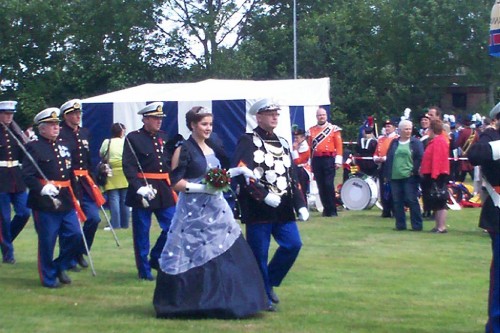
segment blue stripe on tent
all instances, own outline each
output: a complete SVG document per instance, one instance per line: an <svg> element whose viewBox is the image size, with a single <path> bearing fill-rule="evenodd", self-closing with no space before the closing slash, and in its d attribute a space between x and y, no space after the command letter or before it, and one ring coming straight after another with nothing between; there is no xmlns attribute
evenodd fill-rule
<svg viewBox="0 0 500 333"><path fill-rule="evenodd" d="M163 109L166 116L162 123L161 129L167 132L169 138L173 138L179 132L178 121L178 101L169 101L164 103Z"/></svg>
<svg viewBox="0 0 500 333"><path fill-rule="evenodd" d="M212 101L212 111L214 116L213 125L213 130L223 142L226 152L229 156L233 156L239 137L245 133L246 129L246 100L230 100L228 101Z"/></svg>
<svg viewBox="0 0 500 333"><path fill-rule="evenodd" d="M90 139L89 146L90 144L91 163L95 166L99 160L99 149L104 139L109 138L111 127L113 123L113 103L85 103L83 107L82 126L89 129L90 135Z"/></svg>
<svg viewBox="0 0 500 333"><path fill-rule="evenodd" d="M304 108L303 106L291 106L289 107L290 113L290 123L293 128L293 125L297 125L299 129L308 130L306 129L305 129Z"/></svg>

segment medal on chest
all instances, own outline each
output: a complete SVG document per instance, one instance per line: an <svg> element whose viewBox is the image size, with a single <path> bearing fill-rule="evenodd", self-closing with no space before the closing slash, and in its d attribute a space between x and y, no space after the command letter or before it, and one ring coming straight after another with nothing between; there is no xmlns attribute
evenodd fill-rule
<svg viewBox="0 0 500 333"><path fill-rule="evenodd" d="M287 151L281 143L279 147L267 142L254 133L253 140L253 145L257 148L254 152L253 157L255 164L257 164L253 171L256 177L272 192L279 195L285 194L289 186L289 169L291 165L291 160Z"/></svg>

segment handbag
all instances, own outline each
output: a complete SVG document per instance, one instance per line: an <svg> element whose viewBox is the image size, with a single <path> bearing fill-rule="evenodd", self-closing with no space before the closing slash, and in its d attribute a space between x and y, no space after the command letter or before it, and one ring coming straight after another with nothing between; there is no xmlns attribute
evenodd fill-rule
<svg viewBox="0 0 500 333"><path fill-rule="evenodd" d="M107 183L108 177L112 176L112 170L109 164L109 152L111 139L109 139L107 148L106 152L101 160L98 164L96 168L96 183L100 186L105 186Z"/></svg>
<svg viewBox="0 0 500 333"><path fill-rule="evenodd" d="M437 182L433 181L429 195L431 200L437 200L439 201L448 200L449 196L448 188L446 184L442 187L438 186Z"/></svg>

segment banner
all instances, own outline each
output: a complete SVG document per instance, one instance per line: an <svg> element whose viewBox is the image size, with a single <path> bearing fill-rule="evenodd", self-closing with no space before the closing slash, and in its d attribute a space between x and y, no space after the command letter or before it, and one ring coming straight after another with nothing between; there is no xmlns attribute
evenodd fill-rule
<svg viewBox="0 0 500 333"><path fill-rule="evenodd" d="M489 55L496 57L500 57L500 0L496 0L491 12L490 30L489 45Z"/></svg>

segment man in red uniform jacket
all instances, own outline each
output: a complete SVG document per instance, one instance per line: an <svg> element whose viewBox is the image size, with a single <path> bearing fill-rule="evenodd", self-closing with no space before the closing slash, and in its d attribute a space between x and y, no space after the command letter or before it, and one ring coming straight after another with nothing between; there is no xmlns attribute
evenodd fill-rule
<svg viewBox="0 0 500 333"><path fill-rule="evenodd" d="M341 128L328 122L327 111L321 107L317 110L316 116L317 120L317 124L309 129L307 133L308 142L312 153L312 169L316 180L321 201L324 208L322 215L326 217L338 216L335 200L335 189L334 180L336 170L342 166L343 152L341 133Z"/></svg>

